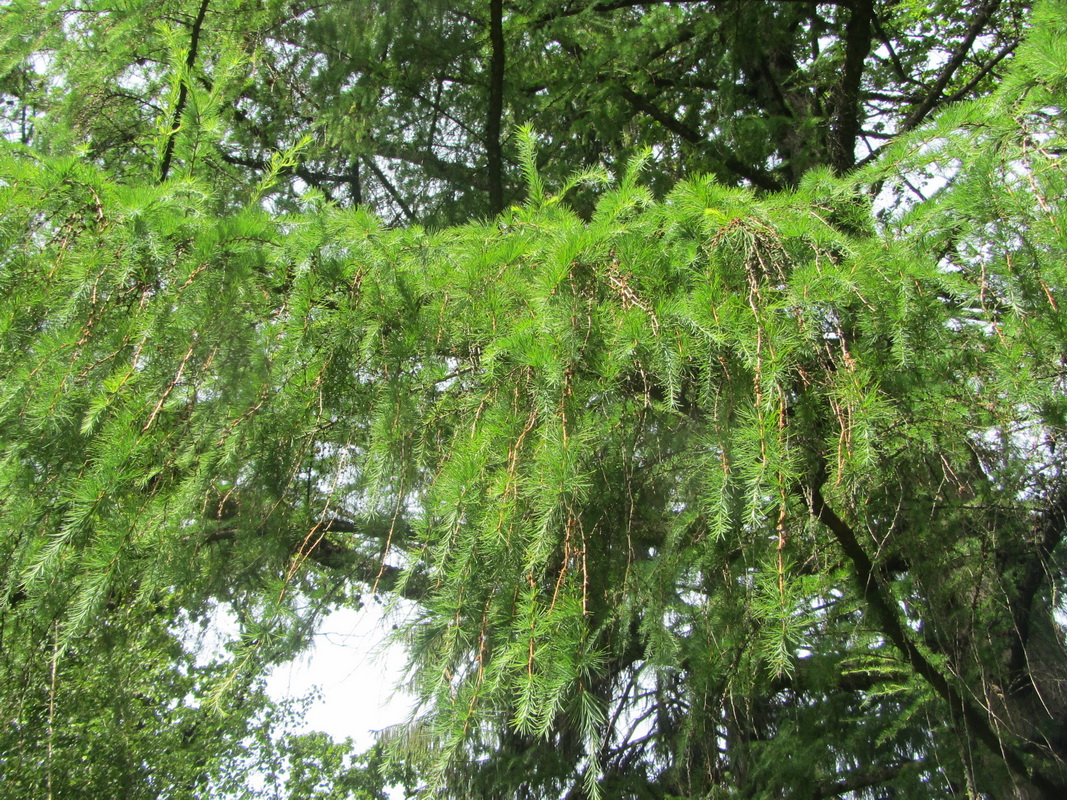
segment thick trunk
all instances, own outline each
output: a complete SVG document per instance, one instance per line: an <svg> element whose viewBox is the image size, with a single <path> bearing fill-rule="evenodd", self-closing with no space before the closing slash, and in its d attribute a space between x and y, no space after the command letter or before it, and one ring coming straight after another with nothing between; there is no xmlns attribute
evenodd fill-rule
<svg viewBox="0 0 1067 800"><path fill-rule="evenodd" d="M489 83L489 93L486 124L486 141L487 167L489 186L489 210L492 215L500 213L504 208L503 154L502 150L501 133L504 102L505 44L503 33L503 7L502 0L490 0L489 39L491 49Z"/></svg>

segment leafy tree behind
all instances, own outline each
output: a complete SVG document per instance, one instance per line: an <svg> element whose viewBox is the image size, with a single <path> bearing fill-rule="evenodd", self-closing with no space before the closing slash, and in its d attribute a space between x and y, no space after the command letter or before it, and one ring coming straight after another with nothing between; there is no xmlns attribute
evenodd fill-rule
<svg viewBox="0 0 1067 800"><path fill-rule="evenodd" d="M840 173L877 158L892 135L915 128L937 109L989 93L1018 45L1028 4L1010 0L923 3L852 0L822 4L784 0L718 0L711 2L620 0L446 2L421 0L292 3L229 0L63 3L18 0L6 13L5 93L9 135L59 154L79 144L120 178L189 170L211 183L219 200L242 198L270 171L273 156L306 140L298 162L287 167L276 202L291 206L307 185L344 204L368 204L390 221L448 224L501 210L524 195L511 130L529 123L544 137L538 163L547 179L560 182L578 169L607 163L617 170L646 146L655 149L647 183L664 192L679 178L710 173L729 186L744 183L765 191L795 187L806 170L825 165Z"/></svg>
<svg viewBox="0 0 1067 800"><path fill-rule="evenodd" d="M2 691L21 715L3 752L46 752L43 768L10 772L31 792L59 792L71 740L87 747L101 796L146 791L205 793L204 772L251 749L264 764L288 761L289 792L376 796L388 774L374 755L357 765L317 737L271 744L254 674L303 647L321 611L375 593L414 600L418 614L401 632L421 712L384 743L427 789L458 797L1062 797L1067 786L1067 659L1059 613L1067 505L1062 473L1064 322L1063 108L1067 20L1059 3L1040 6L1024 43L1022 6L800 3L364 4L215 6L202 2L50 7L5 23L9 137L0 172L0 514L5 522ZM229 671L193 670L168 625L223 602L236 611L244 634ZM228 723L176 701L190 691L236 707ZM185 749L141 731L183 735L183 714L196 720ZM65 681L109 702L57 701Z"/></svg>

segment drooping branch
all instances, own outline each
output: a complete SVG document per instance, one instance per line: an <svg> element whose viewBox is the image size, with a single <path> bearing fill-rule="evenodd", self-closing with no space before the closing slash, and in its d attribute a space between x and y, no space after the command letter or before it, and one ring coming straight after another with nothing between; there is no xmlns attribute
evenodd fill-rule
<svg viewBox="0 0 1067 800"><path fill-rule="evenodd" d="M357 523L333 517L308 532L293 531L288 539L290 550L300 558L332 572L339 573L348 580L374 587L376 592L398 594L408 600L417 602L425 599L429 589L427 581L418 575L408 576L403 568L383 562L378 554L344 543L335 534L355 535L368 542L385 542L393 528L394 538L400 538L399 526L407 536L407 524L389 519L373 519ZM241 539L242 531L234 526L209 532L203 541L211 546Z"/></svg>
<svg viewBox="0 0 1067 800"><path fill-rule="evenodd" d="M197 58L200 34L206 15L210 0L202 0L197 14L192 25L189 48L185 62L185 72L181 77L178 96L175 106L170 129L168 133L161 161L159 183L165 182L169 174L174 151L177 134L181 126L181 119L188 100L189 86L189 77L195 65Z"/></svg>

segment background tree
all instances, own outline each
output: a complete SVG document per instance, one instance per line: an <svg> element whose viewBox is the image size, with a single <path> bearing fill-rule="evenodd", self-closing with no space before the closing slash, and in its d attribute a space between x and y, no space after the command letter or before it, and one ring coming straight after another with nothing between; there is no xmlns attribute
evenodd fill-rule
<svg viewBox="0 0 1067 800"><path fill-rule="evenodd" d="M1067 670L1057 596L1062 586L1063 142L1063 9L1045 5L1024 47L1014 7L984 5L934 19L907 6L720 3L397 9L410 25L372 14L326 23L327 13L200 5L65 9L62 26L13 21L5 50L18 100L0 184L0 370L0 512L4 520L4 619L25 619L15 653L110 653L100 622L131 614L124 637L227 602L244 630L231 681L300 649L321 611L374 592L416 600L419 616L402 631L422 712L388 744L429 788L469 797L918 796L932 793L1057 798L1063 795ZM436 224L482 214L518 192L473 183L492 176L524 183L525 202L492 219L428 232L343 207L357 193L386 216ZM510 151L497 147L512 121L542 109L560 121L538 146L528 131ZM366 65L338 67L316 37L341 36L352 25ZM324 743L302 762L341 776L348 764ZM857 148L866 125L903 138L871 155ZM936 174L932 199L893 204ZM754 8L768 35L741 47ZM340 145L331 137L356 118L369 126ZM945 59L923 55L923 35L949 49ZM88 687L111 661L85 661ZM519 91L534 62L546 83ZM881 221L862 197L881 192ZM714 105L693 98L722 87Z"/></svg>
<svg viewBox="0 0 1067 800"><path fill-rule="evenodd" d="M606 163L618 168L646 146L655 153L646 180L661 192L681 177L710 173L726 183L770 190L795 187L806 170L823 165L845 174L859 161L871 161L894 134L914 128L938 108L988 93L1020 39L1026 3L996 1L923 4L858 0L821 4L790 0L699 2L580 0L573 2L334 2L307 4L171 0L163 3L13 4L6 13L6 105L10 135L60 153L79 142L118 175L141 177L148 168L193 169L226 196L244 197L271 168L272 155L311 138L275 189L288 208L306 185L344 204L367 204L390 221L447 224L494 212L523 196L511 130L527 122L543 134L539 165L548 180L562 181L576 169Z"/></svg>
<svg viewBox="0 0 1067 800"><path fill-rule="evenodd" d="M152 611L121 604L113 591L111 603L95 618L93 629L76 636L64 636L58 623L20 599L3 614L3 654L0 660L0 696L3 700L3 725L0 729L0 796L12 798L71 798L84 796L133 798L235 796L260 796L256 787L277 768L270 737L283 735L301 711L299 704L280 705L271 701L264 692L264 677L251 671L238 674L224 654L199 653L191 646L197 625L164 601ZM353 774L368 779L372 773L353 768ZM328 783L331 776L325 770L319 778Z"/></svg>

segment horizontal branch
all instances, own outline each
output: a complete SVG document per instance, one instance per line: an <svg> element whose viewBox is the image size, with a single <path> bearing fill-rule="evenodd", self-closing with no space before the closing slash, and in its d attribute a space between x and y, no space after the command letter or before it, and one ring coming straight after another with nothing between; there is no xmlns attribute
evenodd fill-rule
<svg viewBox="0 0 1067 800"><path fill-rule="evenodd" d="M468 185L477 190L483 191L488 189L489 183L483 171L465 164L448 161L441 158L428 149L405 146L399 143L387 143L371 140L370 144L375 155L385 158L406 162L421 167L441 179L455 183L459 174L464 185Z"/></svg>
<svg viewBox="0 0 1067 800"><path fill-rule="evenodd" d="M542 26L546 23L590 12L604 14L619 10L633 8L648 8L667 5L707 5L709 0L602 0L591 4L576 3L570 6L546 13L532 20L532 24L536 26ZM824 4L848 6L851 0L829 0ZM810 4L811 0L780 0L780 2L803 4ZM747 0L752 3L766 3L768 0Z"/></svg>
<svg viewBox="0 0 1067 800"><path fill-rule="evenodd" d="M403 538L408 528L406 523L394 523L389 519L375 519L360 523L336 518L324 522L312 533L310 546L307 533L295 531L289 540L290 549L323 568L342 575L349 580L374 587L376 591L387 594L394 593L414 602L424 601L429 591L429 583L424 577L406 575L406 570L383 562L379 556L345 544L329 534L344 534L355 535L365 540L384 542L388 539L390 529L394 527L394 538ZM238 540L246 531L230 527L210 532L205 539L205 544L216 544Z"/></svg>
<svg viewBox="0 0 1067 800"><path fill-rule="evenodd" d="M318 187L320 183L345 183L351 181L351 173L343 174L310 169L300 164L280 170L282 174L294 175L312 186ZM249 169L265 171L270 167L270 161L263 159L237 156L224 152L220 152L219 156L225 163Z"/></svg>
<svg viewBox="0 0 1067 800"><path fill-rule="evenodd" d="M918 760L905 760L897 763L860 772L851 773L847 777L834 781L824 781L817 785L814 794L815 798L829 798L874 787L893 779L904 767L922 762Z"/></svg>

